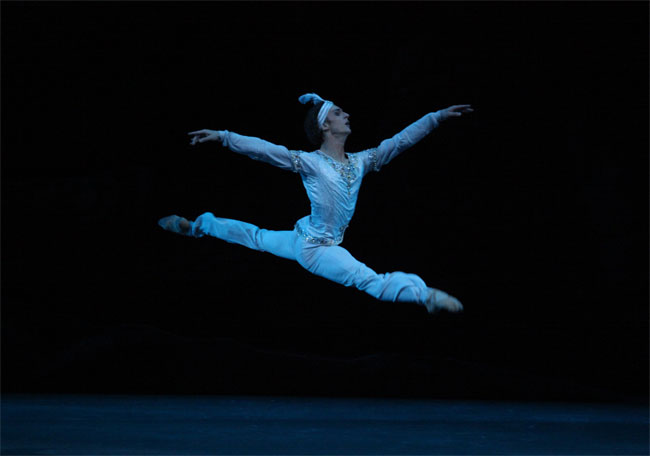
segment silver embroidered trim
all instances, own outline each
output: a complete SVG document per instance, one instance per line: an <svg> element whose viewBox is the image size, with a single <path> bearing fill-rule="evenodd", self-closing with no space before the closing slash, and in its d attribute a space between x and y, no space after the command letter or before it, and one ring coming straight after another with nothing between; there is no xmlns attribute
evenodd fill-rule
<svg viewBox="0 0 650 456"><path fill-rule="evenodd" d="M311 243L321 245L335 245L340 244L343 240L344 233L348 225L346 225L340 228L338 235L336 239L322 238L318 237L314 237L310 235L303 231L297 223L294 227L297 233L308 242Z"/></svg>
<svg viewBox="0 0 650 456"><path fill-rule="evenodd" d="M377 154L377 150L376 149L372 149L369 153L370 163L373 170L378 172L380 168L379 167Z"/></svg>
<svg viewBox="0 0 650 456"><path fill-rule="evenodd" d="M293 167L293 171L297 173L301 171L302 169L302 165L300 160L299 153L295 151L290 151L290 154Z"/></svg>

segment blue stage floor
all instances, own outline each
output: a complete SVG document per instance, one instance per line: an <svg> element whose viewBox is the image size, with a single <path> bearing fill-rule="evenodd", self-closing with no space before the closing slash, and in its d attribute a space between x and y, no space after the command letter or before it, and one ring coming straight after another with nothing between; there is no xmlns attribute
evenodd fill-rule
<svg viewBox="0 0 650 456"><path fill-rule="evenodd" d="M175 396L5 395L2 399L2 454L128 455L149 454L533 454L629 454L648 455L648 407L640 405L413 400L407 399L198 396Z"/></svg>

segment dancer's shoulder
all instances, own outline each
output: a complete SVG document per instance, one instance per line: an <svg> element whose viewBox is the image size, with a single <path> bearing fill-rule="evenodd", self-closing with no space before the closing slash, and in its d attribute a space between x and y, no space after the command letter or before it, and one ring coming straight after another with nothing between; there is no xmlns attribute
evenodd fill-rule
<svg viewBox="0 0 650 456"><path fill-rule="evenodd" d="M318 152L317 150L311 151L305 151L300 150L296 151L300 156L301 158L306 159L314 159L318 156Z"/></svg>
<svg viewBox="0 0 650 456"><path fill-rule="evenodd" d="M318 170L318 161L316 158L317 153L300 150L290 150L291 159L293 164L294 171L299 172L307 175L312 174Z"/></svg>
<svg viewBox="0 0 650 456"><path fill-rule="evenodd" d="M376 148L368 148L370 149L365 149L361 151L357 152L348 153L348 155L352 156L358 159L364 159L373 155L376 154Z"/></svg>
<svg viewBox="0 0 650 456"><path fill-rule="evenodd" d="M370 148L354 153L347 153L351 160L362 167L364 176L368 172L372 170L377 171L379 170L378 164L377 153L377 148Z"/></svg>

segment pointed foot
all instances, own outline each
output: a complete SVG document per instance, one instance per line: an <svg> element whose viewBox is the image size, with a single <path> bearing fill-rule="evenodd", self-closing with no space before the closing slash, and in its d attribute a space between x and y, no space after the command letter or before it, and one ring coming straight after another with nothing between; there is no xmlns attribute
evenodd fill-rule
<svg viewBox="0 0 650 456"><path fill-rule="evenodd" d="M429 293L425 305L429 313L436 313L443 310L453 313L463 312L463 306L459 300L452 296L451 296L444 292L433 288L429 288Z"/></svg>
<svg viewBox="0 0 650 456"><path fill-rule="evenodd" d="M158 225L164 229L178 234L185 235L189 236L191 232L191 223L186 219L182 217L175 215L170 215L162 218L158 221Z"/></svg>

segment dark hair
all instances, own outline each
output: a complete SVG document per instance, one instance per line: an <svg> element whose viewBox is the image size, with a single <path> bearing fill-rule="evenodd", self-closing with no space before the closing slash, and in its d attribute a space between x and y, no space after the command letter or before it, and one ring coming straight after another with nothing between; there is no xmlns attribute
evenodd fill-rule
<svg viewBox="0 0 650 456"><path fill-rule="evenodd" d="M318 114L323 102L318 102L313 105L309 110L305 118L304 122L304 126L305 132L310 143L318 147L321 145L324 139L323 136L323 132L318 124Z"/></svg>

